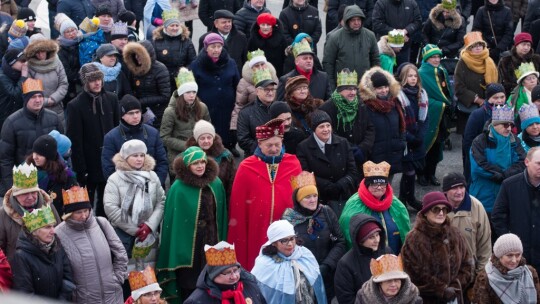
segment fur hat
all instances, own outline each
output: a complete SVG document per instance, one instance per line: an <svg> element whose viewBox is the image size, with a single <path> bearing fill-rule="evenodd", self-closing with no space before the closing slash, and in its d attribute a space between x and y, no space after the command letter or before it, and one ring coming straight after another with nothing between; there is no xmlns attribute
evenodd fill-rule
<svg viewBox="0 0 540 304"><path fill-rule="evenodd" d="M58 152L57 151L57 143L55 139L51 136L47 134L42 135L35 140L33 144L32 151L33 152L45 157L49 161L57 159Z"/></svg>
<svg viewBox="0 0 540 304"><path fill-rule="evenodd" d="M384 74L380 72L376 72L371 76L371 80L374 88L377 88L390 85L388 80Z"/></svg>
<svg viewBox="0 0 540 304"><path fill-rule="evenodd" d="M146 145L143 141L136 139L131 139L133 140L126 141L122 146L119 152L120 156L124 159L126 159L130 156L137 153L142 153L146 154L147 153L147 149Z"/></svg>
<svg viewBox="0 0 540 304"><path fill-rule="evenodd" d="M196 141L199 137L204 134L209 134L213 136L211 137L215 137L216 132L214 126L209 122L205 120L200 120L195 123L193 130L193 136Z"/></svg>
<svg viewBox="0 0 540 304"><path fill-rule="evenodd" d="M8 35L11 39L18 38L25 36L28 28L24 20L14 20L10 28L9 27Z"/></svg>
<svg viewBox="0 0 540 304"><path fill-rule="evenodd" d="M446 192L451 189L458 186L462 186L466 187L467 185L466 179L462 173L455 172L451 172L444 175L442 185L442 192Z"/></svg>
<svg viewBox="0 0 540 304"><path fill-rule="evenodd" d="M102 79L104 78L104 74L103 73L95 64L91 63L86 63L81 67L79 72L80 76L80 78L83 84L87 84L87 83L98 79Z"/></svg>
<svg viewBox="0 0 540 304"><path fill-rule="evenodd" d="M494 244L493 248L493 252L496 257L499 258L509 253L516 252L523 253L523 247L522 243L520 239L517 235L510 233L502 235L498 238Z"/></svg>
<svg viewBox="0 0 540 304"><path fill-rule="evenodd" d="M288 79L285 85L285 96L291 96L294 90L298 87L303 84L309 86L309 81L305 76L301 75L293 77L292 77Z"/></svg>
<svg viewBox="0 0 540 304"><path fill-rule="evenodd" d="M141 104L138 99L134 96L129 94L125 94L120 101L120 105L121 115L122 116L129 112L130 111L138 109L138 110L142 110L142 108Z"/></svg>
<svg viewBox="0 0 540 304"><path fill-rule="evenodd" d="M224 41L222 37L218 34L214 33L209 33L209 34L205 36L203 43L204 45L204 49L205 49L211 44L218 43L222 45L224 45Z"/></svg>
<svg viewBox="0 0 540 304"><path fill-rule="evenodd" d="M445 205L448 209L449 210L453 210L452 206L448 201L444 193L437 191L427 193L423 198L423 201L422 208L420 212L421 214L425 214L434 206L441 204Z"/></svg>
<svg viewBox="0 0 540 304"><path fill-rule="evenodd" d="M331 124L331 119L329 115L324 111L320 110L316 110L310 114L311 116L311 126L310 126L313 131L321 124L326 122Z"/></svg>
<svg viewBox="0 0 540 304"><path fill-rule="evenodd" d="M71 148L72 144L71 140L66 135L62 134L56 130L52 130L49 134L51 136L56 140L57 144L57 151L59 155L63 157L64 156L68 153Z"/></svg>

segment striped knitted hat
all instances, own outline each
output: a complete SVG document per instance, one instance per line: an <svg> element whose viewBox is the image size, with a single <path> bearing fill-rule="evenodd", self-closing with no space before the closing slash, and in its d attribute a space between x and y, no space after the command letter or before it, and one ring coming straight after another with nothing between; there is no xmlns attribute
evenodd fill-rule
<svg viewBox="0 0 540 304"><path fill-rule="evenodd" d="M433 44L427 44L422 50L422 57L423 61L427 61L428 59L434 55L438 55L442 56L442 52L438 46Z"/></svg>

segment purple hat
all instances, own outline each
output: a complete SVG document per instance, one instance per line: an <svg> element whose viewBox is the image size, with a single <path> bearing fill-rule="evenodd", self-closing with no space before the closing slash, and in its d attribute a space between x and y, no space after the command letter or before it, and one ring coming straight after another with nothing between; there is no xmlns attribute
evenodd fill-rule
<svg viewBox="0 0 540 304"><path fill-rule="evenodd" d="M205 38L203 42L204 44L204 48L206 49L208 45L215 43L219 43L222 45L224 45L224 41L222 37L218 34L214 33L209 33Z"/></svg>

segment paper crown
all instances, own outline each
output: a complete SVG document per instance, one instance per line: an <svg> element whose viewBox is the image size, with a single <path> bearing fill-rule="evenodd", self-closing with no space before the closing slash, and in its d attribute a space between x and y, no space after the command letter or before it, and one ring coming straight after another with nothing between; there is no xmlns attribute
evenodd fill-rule
<svg viewBox="0 0 540 304"><path fill-rule="evenodd" d="M175 81L176 81L177 87L179 87L184 84L189 83L196 83L193 72L189 70L186 68L183 67L180 69Z"/></svg>
<svg viewBox="0 0 540 304"><path fill-rule="evenodd" d="M207 265L212 266L223 266L236 264L237 260L234 246L224 241L222 241L214 246L205 245L204 247Z"/></svg>
<svg viewBox="0 0 540 304"><path fill-rule="evenodd" d="M314 173L305 171L302 171L299 175L291 177L291 186L293 190L294 190L305 187L306 186L312 185L316 186L316 181Z"/></svg>
<svg viewBox="0 0 540 304"><path fill-rule="evenodd" d="M41 92L43 91L43 87L42 80L40 79L36 79L28 78L23 82L22 87L22 93L25 94L32 92Z"/></svg>
<svg viewBox="0 0 540 304"><path fill-rule="evenodd" d="M148 266L142 271L134 271L130 272L128 278L131 290L133 291L139 289L140 289L152 284L157 284L157 281L156 276L154 270L149 266Z"/></svg>
<svg viewBox="0 0 540 304"><path fill-rule="evenodd" d="M296 43L292 45L293 55L295 58L300 55L305 54L309 54L314 55L314 53L308 41L303 40L301 41Z"/></svg>
<svg viewBox="0 0 540 304"><path fill-rule="evenodd" d="M22 219L25 226L29 232L32 232L47 225L56 224L56 219L50 205L46 205L39 209L35 209L31 212L24 212Z"/></svg>
<svg viewBox="0 0 540 304"><path fill-rule="evenodd" d="M371 259L370 266L371 273L373 277L375 282L380 282L392 279L399 279L408 277L403 270L403 265L402 260L400 256L396 256L392 254L385 254L376 259Z"/></svg>
<svg viewBox="0 0 540 304"><path fill-rule="evenodd" d="M524 104L519 110L519 115L520 119L522 122L531 118L538 117L540 116L539 111L536 105L532 104Z"/></svg>
<svg viewBox="0 0 540 304"><path fill-rule="evenodd" d="M129 32L128 33L128 28L127 23L121 22L119 21L114 23L112 28L111 31L111 36L115 36L113 35L120 36L127 36Z"/></svg>
<svg viewBox="0 0 540 304"><path fill-rule="evenodd" d="M100 23L99 18L95 17L91 19L90 19L87 17L85 17L85 18L78 27L86 33L96 32L97 31L99 27L98 27Z"/></svg>
<svg viewBox="0 0 540 304"><path fill-rule="evenodd" d="M464 41L465 49L469 48L470 47L476 43L482 43L484 46L485 49L487 47L487 43L483 40L482 32L476 31L475 31L467 33L464 37Z"/></svg>
<svg viewBox="0 0 540 304"><path fill-rule="evenodd" d="M390 168L391 168L390 164L384 161L377 164L372 162L373 161L369 161L365 163L364 162L363 167L364 177L381 176L387 177L389 176Z"/></svg>
<svg viewBox="0 0 540 304"><path fill-rule="evenodd" d="M266 63L268 61L267 60L265 56L264 51L257 49L257 50L250 52L249 52L247 56L248 60L249 67L251 68L256 64L262 62Z"/></svg>
<svg viewBox="0 0 540 304"><path fill-rule="evenodd" d="M451 10L455 9L457 6L457 1L455 0L442 0L441 4L444 9Z"/></svg>
<svg viewBox="0 0 540 304"><path fill-rule="evenodd" d="M177 19L179 20L180 16L178 11L176 9L172 9L170 10L164 10L162 13L162 18L163 22L168 21L166 20Z"/></svg>
<svg viewBox="0 0 540 304"><path fill-rule="evenodd" d="M38 187L38 179L37 175L38 169L32 164L28 164L25 162L24 164L17 166L13 166L13 186L20 189L24 189Z"/></svg>
<svg viewBox="0 0 540 304"><path fill-rule="evenodd" d="M518 85L520 84L523 79L529 75L534 74L538 77L538 73L533 63L534 62L524 62L514 71L515 75L518 80L517 81Z"/></svg>
<svg viewBox="0 0 540 304"><path fill-rule="evenodd" d="M405 36L403 31L395 29L389 32L388 33L387 39L390 47L403 47L403 46L405 42Z"/></svg>
<svg viewBox="0 0 540 304"><path fill-rule="evenodd" d="M263 125L261 126L256 127L256 137L258 141L263 141L271 138L275 136L282 137L283 137L284 133L283 119L276 118L269 121Z"/></svg>
<svg viewBox="0 0 540 304"><path fill-rule="evenodd" d="M63 202L64 206L66 205L83 202L88 202L90 201L88 193L86 187L85 187L74 186L67 190L62 189Z"/></svg>
<svg viewBox="0 0 540 304"><path fill-rule="evenodd" d="M263 81L268 80L272 80L272 76L270 70L266 68L264 69L258 69L253 72L253 76L252 81L253 79L253 83L257 88L257 84L258 84Z"/></svg>
<svg viewBox="0 0 540 304"><path fill-rule="evenodd" d="M346 68L337 74L337 87L344 86L357 86L358 84L358 75L356 71L350 72L350 70Z"/></svg>
<svg viewBox="0 0 540 304"><path fill-rule="evenodd" d="M514 113L513 108L506 105L502 106L497 106L493 107L492 112L492 121L504 121L513 122L514 120Z"/></svg>

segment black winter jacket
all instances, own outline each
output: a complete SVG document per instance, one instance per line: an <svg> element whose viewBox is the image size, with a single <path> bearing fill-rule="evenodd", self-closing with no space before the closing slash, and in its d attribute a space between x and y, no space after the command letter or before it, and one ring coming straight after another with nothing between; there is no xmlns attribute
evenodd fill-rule
<svg viewBox="0 0 540 304"><path fill-rule="evenodd" d="M325 100L329 99L331 95L331 91L328 76L326 72L320 70L314 69L310 80L309 87L309 91L313 98ZM279 78L279 82L276 95L276 100L285 100L285 86L288 79L300 75L296 68Z"/></svg>
<svg viewBox="0 0 540 304"><path fill-rule="evenodd" d="M315 45L317 44L322 34L322 27L320 17L317 8L307 4L302 7L295 7L292 2L288 7L281 11L279 18L283 26L283 32L288 44L291 44L298 33L305 33L311 36Z"/></svg>
<svg viewBox="0 0 540 304"><path fill-rule="evenodd" d="M419 8L415 0L378 0L375 4L373 11L373 31L379 39L382 36L387 35L389 31L396 29L406 29L408 33L408 37L412 37L414 33L421 30L422 20Z"/></svg>
<svg viewBox="0 0 540 304"><path fill-rule="evenodd" d="M271 119L268 109L269 107L265 105L257 98L255 102L245 107L239 112L237 124L237 133L238 143L241 149L244 150L244 157L246 158L253 154L258 145L257 144L256 133L255 131L256 127L262 125Z"/></svg>
<svg viewBox="0 0 540 304"><path fill-rule="evenodd" d="M531 33L532 29L531 28L533 22L537 20L540 20L540 0L533 0L528 2L527 13L523 21L522 30L524 32L526 32Z"/></svg>
<svg viewBox="0 0 540 304"><path fill-rule="evenodd" d="M497 52L497 58L492 57L497 64L498 60L498 55L502 52L508 50L512 45L514 32L513 28L512 15L510 9L503 4L503 0L499 0L498 4L494 5L488 4L479 8L474 19L472 31L478 31L482 32L483 39L486 41L490 50L490 56L494 51Z"/></svg>
<svg viewBox="0 0 540 304"><path fill-rule="evenodd" d="M242 33L235 29L234 24L229 34L225 40L225 48L230 56L236 63L240 76L242 73L242 68L247 59L248 47L247 48L248 42L246 36ZM203 41L208 33L204 33L199 39L199 52L201 51L204 45ZM214 28L210 31L219 34L217 28Z"/></svg>
<svg viewBox="0 0 540 304"><path fill-rule="evenodd" d="M275 67L277 76L280 77L283 75L283 69L285 58L285 50L288 45L286 38L283 32L281 23L278 21L273 28L272 36L266 39L260 36L258 32L260 28L258 24L255 23L251 29L251 34L248 40L248 50L249 52L261 49L265 54L266 59Z"/></svg>
<svg viewBox="0 0 540 304"><path fill-rule="evenodd" d="M0 69L0 126L2 126L7 117L12 114L16 110L21 108L23 103L22 94L22 84L26 79L26 77L20 77L16 80L14 80L4 73L4 69L6 69L8 73L21 74L12 69L9 65L5 66Z"/></svg>
<svg viewBox="0 0 540 304"><path fill-rule="evenodd" d="M264 5L260 11L256 11L251 5L249 0L245 0L242 8L236 12L233 22L234 27L239 31L246 35L246 38L249 40L251 33L251 29L256 22L258 15L265 13L271 13L269 9Z"/></svg>
<svg viewBox="0 0 540 304"><path fill-rule="evenodd" d="M64 100L64 105L77 96L76 87L77 85L81 85L81 82L79 72L80 68L79 55L79 44L72 46L68 47L60 45L60 48L58 52L58 56L64 67L68 82L68 91Z"/></svg>
<svg viewBox="0 0 540 304"><path fill-rule="evenodd" d="M207 27L207 31L211 31L214 26L214 15L215 11L220 10L227 10L235 14L242 6L242 0L201 0L199 4L198 15L202 23Z"/></svg>
<svg viewBox="0 0 540 304"><path fill-rule="evenodd" d="M450 58L455 58L459 56L459 52L464 43L463 38L466 33L466 22L460 14L456 10L450 11L449 19L445 20L442 13L444 9L442 5L438 5L429 13L429 19L424 24L422 32L423 40L424 44L435 44L440 48L444 56Z"/></svg>
<svg viewBox="0 0 540 304"><path fill-rule="evenodd" d="M326 21L326 33L328 33L337 27L339 22L338 17L338 10L341 5L347 5L345 6L355 5L359 6L362 10L365 16L363 27L372 30L372 17L374 6L375 0L328 0L328 9Z"/></svg>
<svg viewBox="0 0 540 304"><path fill-rule="evenodd" d="M510 96L511 92L517 85L517 78L515 74L515 70L517 70L522 63L526 63L533 62L536 71L540 71L540 55L534 53L533 47L524 57L520 57L517 53L515 47L512 47L510 51L510 55L508 56L501 57L498 66L499 77L499 81L504 87L506 96Z"/></svg>
<svg viewBox="0 0 540 304"><path fill-rule="evenodd" d="M96 7L93 5L91 0L59 0L57 7L57 13L63 13L70 17L75 24L77 25L81 24L86 17L91 18L95 15Z"/></svg>
<svg viewBox="0 0 540 304"><path fill-rule="evenodd" d="M130 83L128 79L125 74L121 71L120 72L115 80L106 82L103 83L103 87L105 91L113 93L117 95L118 99L121 99L124 95L128 94L133 95Z"/></svg>

